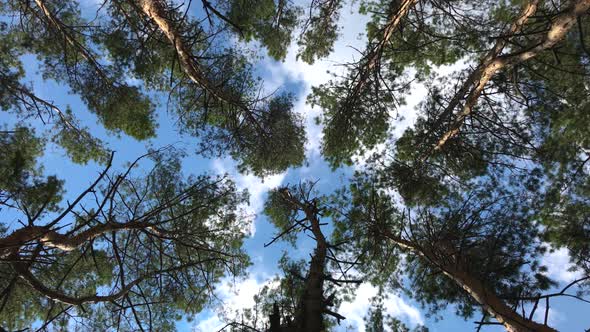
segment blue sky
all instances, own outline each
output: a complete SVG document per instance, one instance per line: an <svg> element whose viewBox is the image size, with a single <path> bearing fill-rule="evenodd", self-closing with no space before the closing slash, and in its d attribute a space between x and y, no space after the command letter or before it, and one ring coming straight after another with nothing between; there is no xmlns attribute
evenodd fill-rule
<svg viewBox="0 0 590 332"><path fill-rule="evenodd" d="M36 73L37 63L33 56L25 57L27 79L34 83L36 93L41 97L55 102L60 106L70 105L84 126L89 126L94 134L108 143L111 149L116 150L114 169L120 169L151 147L160 147L170 144L174 144L189 153L183 164L186 174L217 173L230 173L239 187L250 192L250 205L243 207L252 219L252 236L246 240L245 248L252 258L253 264L249 277L243 280L226 280L218 286L218 296L222 301L213 304L229 309L246 308L253 304L252 297L261 286L277 272L276 263L283 250L289 248L283 243L266 248L262 245L272 238L275 230L260 213L268 190L280 185L295 184L302 180L319 180L317 188L321 193L328 193L345 184L354 169L348 168L332 171L323 160L319 152L321 129L313 122L319 111L304 103L311 87L325 82L332 77L326 71L338 72L344 69L337 64L349 61L358 56L356 49L362 49L365 41L358 35L363 33L366 19L354 13L354 8L344 7L341 20L343 26L340 39L337 43L333 54L326 60L319 61L313 65L304 64L295 60L296 45L292 46L285 62L277 62L264 57L259 65L259 73L265 81L266 91L273 91L277 88L293 92L296 96L296 109L306 120L308 142L306 147L307 165L262 179L237 173L235 162L229 158L207 159L194 154L197 141L193 138L180 135L174 125L175 118L167 113L164 106L159 106L157 138L146 142L140 142L126 136L118 137L107 132L98 124L95 116L86 111L79 98L68 93L68 89L51 81L42 81ZM385 304L386 310L411 326L421 323L426 325L433 331L470 331L474 328L473 320L466 322L456 317L451 306L441 313L442 320L426 317L425 313L415 302L403 295L392 294ZM102 168L94 163L82 166L69 162L62 148L49 144L41 161L44 165L46 174L54 174L66 181L66 197L73 197L91 183ZM551 305L550 325L564 331L580 331L590 326L590 317L584 314L590 307L571 300L555 300ZM346 317L341 330L363 331L362 320L371 296L375 295L376 289L369 285L362 285L354 302L342 304L339 312ZM211 308L196 316L192 322L182 321L177 324L179 331L214 331L222 325L217 309ZM550 269L550 275L564 284L575 278L576 274L567 271L569 260L564 250L548 255L545 260ZM405 106L400 111L406 120L396 124L398 134L415 119L414 107L425 94L424 86L414 86ZM291 257L308 257L312 244L302 239ZM82 2L83 11L92 14L96 4L91 2ZM15 121L3 113L2 122L10 124ZM486 327L484 331L503 331L497 327ZM9 226L16 227L16 219L8 219ZM154 96L162 105L166 105L161 96ZM445 68L440 71L444 75L454 68Z"/></svg>

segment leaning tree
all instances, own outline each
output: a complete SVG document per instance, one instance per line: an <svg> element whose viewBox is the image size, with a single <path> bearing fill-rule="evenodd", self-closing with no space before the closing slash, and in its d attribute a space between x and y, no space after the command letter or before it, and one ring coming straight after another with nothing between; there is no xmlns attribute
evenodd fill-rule
<svg viewBox="0 0 590 332"><path fill-rule="evenodd" d="M541 1L498 2L492 1L409 1L369 1L361 8L372 16L367 29L368 43L359 60L348 64L344 75L314 89L309 101L323 109L324 138L322 148L325 157L334 167L352 163L360 157L367 160L348 193L342 195L341 204L349 208L341 219L355 218L364 222L345 222L342 234L358 231L355 252L389 246L383 253L402 252L410 258L406 262L397 254L381 260L381 267L370 266L366 272L387 268L412 277L412 295L435 310L449 302L455 304L460 314L469 317L479 308L484 316L480 324L488 324L490 316L512 331L549 330L546 314L543 323L533 321L535 311L556 296L576 297L587 292L588 279L589 161L588 129L588 21L589 1L579 0L559 2ZM541 259L544 250L565 247L582 277L554 292L547 290L555 286L547 277ZM400 135L395 134L395 116L400 113L411 89L417 83L426 86L427 94L417 107L418 119ZM440 65L448 65L450 74L441 76L437 70ZM396 279L384 279L375 275L376 282L395 284Z"/></svg>
<svg viewBox="0 0 590 332"><path fill-rule="evenodd" d="M152 151L129 165L128 169L122 172L111 171L112 155L104 169L78 196L65 199L61 181L53 177L42 178L34 160L41 150L40 143L25 128L12 133L3 133L0 143L6 154L1 166L2 181L0 191L3 215L19 223L3 229L0 238L0 321L3 327L12 330L30 326L35 322L41 322L41 330L48 327L61 328L144 330L172 330L176 319L201 311L207 303L216 282L226 274L241 275L250 261L240 248L249 222L239 211L238 206L247 199L245 193L237 191L233 183L225 177L197 176L182 176L178 151L168 150ZM143 176L136 175L139 162L153 164Z"/></svg>

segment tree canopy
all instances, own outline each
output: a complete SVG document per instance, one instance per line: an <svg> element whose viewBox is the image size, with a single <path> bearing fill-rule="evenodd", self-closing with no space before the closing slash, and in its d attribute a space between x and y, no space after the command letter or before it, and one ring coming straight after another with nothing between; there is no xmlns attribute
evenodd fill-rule
<svg viewBox="0 0 590 332"><path fill-rule="evenodd" d="M84 2L55 0L0 0L0 10L0 190L0 330L176 330L180 319L190 320L215 304L217 287L228 280L248 277L253 263L247 244L254 216L245 209L251 188L240 188L240 179L207 170L199 159L233 160L236 177L266 178L299 172L295 185L284 183L266 193L260 220L277 233L258 246L285 250L249 306L224 313L222 331L341 331L349 321L339 310L357 297L362 284L378 289L363 310L366 331L428 331L428 326L413 324L386 311L387 298L399 295L422 307L429 318L453 313L461 319L473 320L477 331L496 324L511 332L557 331L550 318L558 299L566 298L577 306L590 304L590 0L547 1L539 0L474 1L470 0L203 0L183 3L161 0L106 0L89 8ZM297 60L311 66L329 60L347 24L342 18L351 7L366 21L361 49L349 48L354 60L338 64L327 81L310 88L308 97L284 86L272 92L262 77L265 67ZM322 191L309 169L309 143L318 143L321 156L331 170L328 189ZM566 252L576 278L565 282L553 278L545 257L556 249ZM56 151L64 151L61 162L77 164L83 174L54 174ZM311 107L318 111L319 141L307 132ZM124 145L143 142L145 150L130 156ZM414 107L408 107L419 88L425 91ZM183 143L160 146L162 136ZM338 171L347 176L343 182L334 179ZM307 108L297 111L303 97ZM68 190L74 182L81 191Z"/></svg>
<svg viewBox="0 0 590 332"><path fill-rule="evenodd" d="M393 1L366 4L372 18L367 28L368 44L359 61L349 65L345 75L315 89L309 100L323 109L324 137L322 148L325 158L335 167L371 156L364 170L357 172L351 186L338 200L349 212L338 216L336 236L357 238L353 252L371 251L386 245L412 254L394 264L395 258L372 259L363 269L380 282L387 282L379 272L385 267L410 278L411 293L420 302L436 311L453 302L459 314L468 317L482 310L484 318L493 318L511 331L548 331L546 316L543 325L533 321L533 313L541 300L565 294L565 290L576 285L581 295L587 292L586 244L587 198L589 149L585 144L588 126L578 127L586 116L582 114L587 98L587 16L590 3L586 1L554 3L539 1L490 2L448 1ZM567 248L572 260L583 276L558 293L543 295L552 286L539 259L548 248ZM428 94L417 107L418 119L399 136L394 134L395 114L403 108L405 96L415 82L425 84ZM435 68L441 65L453 65L452 74L440 75ZM576 236L565 229L576 229ZM512 308L523 307L522 314ZM392 148L379 148L380 143Z"/></svg>

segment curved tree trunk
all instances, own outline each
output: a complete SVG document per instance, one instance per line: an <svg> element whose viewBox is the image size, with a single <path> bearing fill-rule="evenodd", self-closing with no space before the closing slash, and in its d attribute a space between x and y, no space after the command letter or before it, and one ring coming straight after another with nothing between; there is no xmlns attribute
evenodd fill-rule
<svg viewBox="0 0 590 332"><path fill-rule="evenodd" d="M472 275L469 271L461 268L460 264L446 263L441 263L434 252L419 246L394 234L387 230L382 230L383 234L402 248L411 251L415 254L421 256L442 270L445 275L451 279L481 305L484 310L493 317L505 327L508 332L555 332L556 330L552 328L524 318L511 308L491 290L484 285L480 280ZM438 246L434 243L433 248L443 248L446 246Z"/></svg>
<svg viewBox="0 0 590 332"><path fill-rule="evenodd" d="M182 69L190 79L218 101L231 105L243 112L244 116L264 134L266 133L263 127L252 108L247 100L223 86L221 86L210 79L202 66L197 62L189 44L185 41L183 36L177 29L167 16L166 9L166 2L162 0L139 0L139 10L156 24L157 28L163 33L175 50Z"/></svg>
<svg viewBox="0 0 590 332"><path fill-rule="evenodd" d="M144 222L132 222L123 224L116 223L100 224L74 235L62 234L56 231L43 226L29 226L16 230L4 238L0 238L0 257L5 257L15 250L18 251L19 248L32 242L38 240L48 247L59 249L63 251L71 251L76 249L85 243L97 237L110 231L141 229L152 229L152 224Z"/></svg>
<svg viewBox="0 0 590 332"><path fill-rule="evenodd" d="M507 331L512 332L555 332L556 330L552 328L524 318L507 305L506 303L496 296L493 291L486 288L481 281L475 278L468 273L455 269L449 267L445 267L444 274L452 279L468 293L473 298L482 305L483 309L499 322L503 324Z"/></svg>
<svg viewBox="0 0 590 332"><path fill-rule="evenodd" d="M380 62L384 47L388 44L395 31L398 29L403 18L407 16L410 10L419 0L403 0L399 3L395 0L389 5L394 7L389 15L387 21L382 29L382 37L370 47L367 53L361 63L355 78L356 83L349 94L350 102L354 101L351 99L356 99L360 92L365 86L373 70L377 69Z"/></svg>
<svg viewBox="0 0 590 332"><path fill-rule="evenodd" d="M435 128L441 124L444 119L448 118L464 96L469 91L465 103L461 108L460 112L453 121L450 127L434 146L433 151L440 150L446 143L450 139L457 135L465 120L473 111L481 94L488 83L499 71L530 59L544 51L550 49L563 39L567 33L576 22L578 17L587 13L590 8L590 0L571 1L570 7L555 17L547 32L539 42L531 47L511 54L501 55L501 51L507 43L506 39L501 39L464 83L460 90L456 93L435 124ZM535 13L538 1L532 0L525 7L521 15L513 24L507 33L508 37L517 33L531 16ZM420 159L428 159L427 154Z"/></svg>

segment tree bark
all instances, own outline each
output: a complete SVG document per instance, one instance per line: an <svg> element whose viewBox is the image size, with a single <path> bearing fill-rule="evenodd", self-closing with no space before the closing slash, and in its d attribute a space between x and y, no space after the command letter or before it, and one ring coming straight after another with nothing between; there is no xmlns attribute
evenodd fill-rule
<svg viewBox="0 0 590 332"><path fill-rule="evenodd" d="M576 22L577 18L587 12L590 8L590 0L578 0L572 2L568 9L555 17L548 31L539 43L525 50L505 55L499 55L508 41L504 38L500 39L495 46L476 69L468 78L460 89L454 96L435 124L435 128L441 124L446 117L450 116L467 91L471 88L464 105L461 111L452 123L450 128L437 142L432 152L441 149L449 140L457 135L466 118L470 115L486 85L495 75L500 70L528 60L536 56L543 51L551 48L564 38L567 33ZM530 16L534 14L538 5L538 0L532 0L525 7L520 17L514 22L506 35L510 36L520 31ZM430 153L420 158L423 160L427 159Z"/></svg>
<svg viewBox="0 0 590 332"><path fill-rule="evenodd" d="M210 94L219 100L233 104L237 102L235 96L229 96L206 77L204 71L194 60L194 56L189 46L185 44L183 37L166 16L165 2L161 0L139 0L139 6L144 14L152 20L166 37L175 49L182 68L191 80L200 86Z"/></svg>
<svg viewBox="0 0 590 332"><path fill-rule="evenodd" d="M512 332L555 332L556 330L548 326L540 324L525 318L520 315L511 308L503 301L494 294L494 292L486 288L482 282L468 273L445 265L443 273L453 280L467 292L473 298L482 305L483 309L487 312L502 324L503 324L507 331Z"/></svg>
<svg viewBox="0 0 590 332"><path fill-rule="evenodd" d="M424 258L434 265L441 269L445 275L451 279L481 305L484 310L493 317L505 327L508 332L555 332L556 330L552 328L524 318L512 309L491 290L484 285L479 279L475 277L466 269L462 268L460 264L441 263L437 256L431 251L393 234L387 230L381 230L384 235L402 248L410 251ZM444 246L436 246L436 244L432 246L443 251Z"/></svg>
<svg viewBox="0 0 590 332"><path fill-rule="evenodd" d="M169 41L175 49L180 64L183 70L190 79L213 97L219 101L233 106L243 112L244 116L264 134L267 133L256 118L251 109L241 96L233 94L222 86L218 86L208 78L203 68L200 66L190 48L186 43L182 35L169 20L166 15L166 11L165 2L161 0L139 0L139 7L143 14L152 20Z"/></svg>
<svg viewBox="0 0 590 332"><path fill-rule="evenodd" d="M327 251L327 242L325 237L321 230L319 220L317 215L318 211L314 200L309 204L300 202L293 198L289 192L285 191L282 196L292 204L302 210L305 214L307 219L310 223L310 227L316 242L316 246L311 260L310 267L305 282L305 289L295 316L295 321L296 331L301 332L305 331L314 332L324 331L323 314L326 309L323 293L323 287L325 279L325 270Z"/></svg>
<svg viewBox="0 0 590 332"><path fill-rule="evenodd" d="M65 251L71 251L76 249L85 243L109 231L149 228L153 225L145 222L131 222L123 224L115 223L100 224L92 227L75 235L62 234L43 226L29 226L16 230L9 235L0 239L0 257L5 257L7 253L11 251L38 239L45 246L58 249Z"/></svg>
<svg viewBox="0 0 590 332"><path fill-rule="evenodd" d="M50 9L46 6L44 0L34 0L36 5L41 11L48 22L55 30L62 34L66 42L71 46L78 50L83 58L87 60L101 77L104 81L111 83L111 81L106 75L102 69L101 66L87 48L78 41L68 30L69 27L65 26L63 22L56 16L52 13Z"/></svg>
<svg viewBox="0 0 590 332"><path fill-rule="evenodd" d="M95 294L77 297L69 295L59 290L48 287L43 282L36 278L29 268L26 263L16 261L12 263L13 267L21 279L22 279L35 290L44 296L54 301L72 305L81 305L87 303L110 302L117 300L124 296L135 286L146 279L157 275L179 270L200 264L209 262L216 259L209 258L165 269L154 271L148 273L144 272L138 277L131 282L123 285L119 291L108 295L101 295ZM13 258L18 259L18 257Z"/></svg>
<svg viewBox="0 0 590 332"><path fill-rule="evenodd" d="M361 61L361 66L355 79L358 81L352 90L351 98L356 99L358 94L366 84L372 70L376 69L380 61L383 49L398 28L403 18L406 17L409 11L419 0L402 0L397 6L389 15L386 23L382 29L383 33L381 38L372 46L366 55L364 61ZM400 1L394 0L391 5Z"/></svg>

